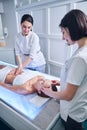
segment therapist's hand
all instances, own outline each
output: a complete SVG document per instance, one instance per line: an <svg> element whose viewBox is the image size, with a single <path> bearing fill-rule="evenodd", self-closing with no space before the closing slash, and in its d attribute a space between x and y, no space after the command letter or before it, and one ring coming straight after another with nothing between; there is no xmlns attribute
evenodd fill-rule
<svg viewBox="0 0 87 130"><path fill-rule="evenodd" d="M17 75L22 73L23 72L23 68L21 67L17 67L19 68L16 68L15 74Z"/></svg>
<svg viewBox="0 0 87 130"><path fill-rule="evenodd" d="M8 73L10 74L13 75L17 75L15 74L16 72L16 68L12 70Z"/></svg>
<svg viewBox="0 0 87 130"><path fill-rule="evenodd" d="M45 78L42 76L37 76L33 78L30 80L34 82L32 83L33 87L38 91L39 94L41 91L41 86L42 88L44 81L45 83Z"/></svg>
<svg viewBox="0 0 87 130"><path fill-rule="evenodd" d="M41 90L44 94L50 97L52 97L53 90L52 90L51 86L49 87L42 87Z"/></svg>
<svg viewBox="0 0 87 130"><path fill-rule="evenodd" d="M60 81L58 80L51 80L52 84L60 86L58 85L60 85Z"/></svg>

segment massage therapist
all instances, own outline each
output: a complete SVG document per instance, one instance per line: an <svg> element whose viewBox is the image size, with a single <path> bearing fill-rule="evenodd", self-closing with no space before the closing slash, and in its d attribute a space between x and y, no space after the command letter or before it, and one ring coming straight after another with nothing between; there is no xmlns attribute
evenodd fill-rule
<svg viewBox="0 0 87 130"><path fill-rule="evenodd" d="M21 32L17 34L15 44L15 52L18 65L18 69L17 69L16 73L21 73L23 69L23 68L27 68L33 70L43 72L45 72L45 63L46 65L45 59L40 49L39 38L36 33L35 34L32 30L33 22L33 18L32 16L28 14L24 14L21 19Z"/></svg>

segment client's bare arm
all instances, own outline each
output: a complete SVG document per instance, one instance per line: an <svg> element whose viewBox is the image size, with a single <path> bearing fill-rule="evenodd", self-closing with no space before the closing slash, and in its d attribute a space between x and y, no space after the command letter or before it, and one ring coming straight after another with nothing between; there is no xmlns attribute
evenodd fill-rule
<svg viewBox="0 0 87 130"><path fill-rule="evenodd" d="M26 89L26 85L27 85L26 83L22 85L13 85L15 86L7 84L3 82L0 82L0 85L5 88L7 88L7 89L19 94L25 94L23 95L28 94L33 92L31 88L30 89ZM30 86L28 86L28 87L29 87Z"/></svg>

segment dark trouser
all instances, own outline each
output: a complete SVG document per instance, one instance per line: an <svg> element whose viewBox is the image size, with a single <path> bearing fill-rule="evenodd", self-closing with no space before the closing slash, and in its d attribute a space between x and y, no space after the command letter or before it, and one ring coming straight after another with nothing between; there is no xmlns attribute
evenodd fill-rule
<svg viewBox="0 0 87 130"><path fill-rule="evenodd" d="M66 122L62 119L61 120L65 128L65 130L84 130L82 126L82 123L76 122L76 121L72 119L68 116L68 118Z"/></svg>

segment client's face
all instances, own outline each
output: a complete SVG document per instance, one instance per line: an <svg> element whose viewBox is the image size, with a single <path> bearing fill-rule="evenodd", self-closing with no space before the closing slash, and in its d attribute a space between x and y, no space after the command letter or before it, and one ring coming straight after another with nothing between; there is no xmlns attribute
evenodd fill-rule
<svg viewBox="0 0 87 130"><path fill-rule="evenodd" d="M52 81L47 79L46 79L44 83L43 82L43 87L50 87L52 83Z"/></svg>
<svg viewBox="0 0 87 130"><path fill-rule="evenodd" d="M51 80L47 80L47 79L43 81L42 80L37 82L37 85L35 87L39 94L41 91L42 86L43 87L47 87L47 88L51 86L52 83Z"/></svg>

